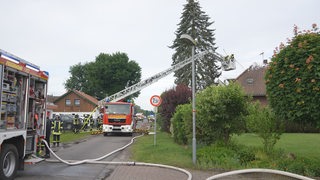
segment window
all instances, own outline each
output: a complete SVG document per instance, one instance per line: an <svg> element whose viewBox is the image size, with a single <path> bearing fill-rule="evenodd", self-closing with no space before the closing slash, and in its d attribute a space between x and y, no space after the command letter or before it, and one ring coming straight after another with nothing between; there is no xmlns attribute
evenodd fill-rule
<svg viewBox="0 0 320 180"><path fill-rule="evenodd" d="M71 106L71 100L70 99L66 99L65 102L66 107L67 106Z"/></svg>
<svg viewBox="0 0 320 180"><path fill-rule="evenodd" d="M248 85L252 85L254 83L254 79L252 78L247 78L246 81Z"/></svg>
<svg viewBox="0 0 320 180"><path fill-rule="evenodd" d="M80 99L74 99L74 102L75 106L80 106Z"/></svg>

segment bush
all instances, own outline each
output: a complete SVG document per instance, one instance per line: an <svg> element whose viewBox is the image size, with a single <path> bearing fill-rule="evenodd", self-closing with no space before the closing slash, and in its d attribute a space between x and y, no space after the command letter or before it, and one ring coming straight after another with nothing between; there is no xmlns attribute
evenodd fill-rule
<svg viewBox="0 0 320 180"><path fill-rule="evenodd" d="M287 121L286 123L285 121L285 132L288 133L320 133L320 127L317 127L310 123L301 124L301 123Z"/></svg>
<svg viewBox="0 0 320 180"><path fill-rule="evenodd" d="M242 148L244 149L239 149L241 150L237 151L238 157L239 160L241 165L246 165L251 162L255 160L255 158L256 160L255 155L252 149L246 148Z"/></svg>
<svg viewBox="0 0 320 180"><path fill-rule="evenodd" d="M192 132L186 128L189 126L185 125L190 121L191 122L192 121L191 104L184 104L186 105L181 105L177 106L176 111L172 119L171 118L171 123L173 131L172 133L173 135L174 140L176 143L186 145L188 142L188 134L190 134Z"/></svg>
<svg viewBox="0 0 320 180"><path fill-rule="evenodd" d="M279 159L279 161L277 163L277 169L281 170L298 174L306 176L319 177L320 175L320 166L319 168L320 161L319 159L315 159L299 158L295 159L287 158L282 158L284 159Z"/></svg>
<svg viewBox="0 0 320 180"><path fill-rule="evenodd" d="M203 168L216 168L233 169L239 167L239 168L245 166L249 164L256 159L255 156L254 150L245 146L242 146L232 143L226 146L224 143L216 143L212 145L204 147L199 149L197 154L198 158L198 165Z"/></svg>
<svg viewBox="0 0 320 180"><path fill-rule="evenodd" d="M246 116L246 120L247 128L250 132L252 132L256 134L263 140L264 150L267 153L271 153L277 141L279 140L284 128L283 126L283 122L277 118L276 117L273 111L268 106L264 107L261 106L259 102L251 103L248 107L248 113L250 113Z"/></svg>
<svg viewBox="0 0 320 180"><path fill-rule="evenodd" d="M265 75L267 95L271 107L272 107L279 118L293 122L297 122L303 126L309 124L320 127L320 115L319 111L320 89L320 72L319 74L320 66L320 32L316 24L313 24L311 30L300 32L297 31L297 25L294 29L295 35L292 39L288 39L287 45L281 43L279 48L276 49L267 70Z"/></svg>
<svg viewBox="0 0 320 180"><path fill-rule="evenodd" d="M189 103L192 94L191 90L188 86L181 84L178 85L166 91L161 94L162 102L159 108L159 113L161 116L161 125L162 131L167 132L169 133L170 131L171 119L173 116L177 106L183 104Z"/></svg>
<svg viewBox="0 0 320 180"><path fill-rule="evenodd" d="M201 143L207 144L211 144L218 140L222 141L226 144L228 143L232 134L239 134L245 131L245 124L244 115L246 115L248 101L247 100L245 94L242 89L238 84L232 83L226 86L212 86L208 87L204 90L197 94L197 121L196 125L197 131L197 137Z"/></svg>
<svg viewBox="0 0 320 180"><path fill-rule="evenodd" d="M202 148L198 150L197 155L197 160L198 166L202 167L203 168L219 168L230 169L235 167L239 167L241 166L234 151L230 148L222 146L217 145L215 144L216 145L207 146Z"/></svg>

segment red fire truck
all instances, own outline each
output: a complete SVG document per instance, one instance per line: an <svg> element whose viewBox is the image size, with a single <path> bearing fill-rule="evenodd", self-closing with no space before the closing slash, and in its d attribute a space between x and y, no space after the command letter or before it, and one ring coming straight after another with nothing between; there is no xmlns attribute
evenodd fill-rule
<svg viewBox="0 0 320 180"><path fill-rule="evenodd" d="M7 52L0 49L0 90L1 94L0 99L1 104L0 125L0 180L11 179L15 177L17 169L24 170L24 163L33 155L38 151L37 146L40 138L44 138L45 134L46 118L46 100L47 92L48 72L41 71L39 66L33 64Z"/></svg>
<svg viewBox="0 0 320 180"><path fill-rule="evenodd" d="M124 133L130 135L132 135L134 128L135 124L134 115L134 107L133 103L125 102L105 102L102 108L101 107L101 112L103 115L103 121L102 130L105 136L106 136L110 133Z"/></svg>

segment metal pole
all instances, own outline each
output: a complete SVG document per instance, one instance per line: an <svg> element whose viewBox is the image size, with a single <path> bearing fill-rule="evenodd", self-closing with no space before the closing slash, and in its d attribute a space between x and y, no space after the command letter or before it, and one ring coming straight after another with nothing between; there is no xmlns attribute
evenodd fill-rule
<svg viewBox="0 0 320 180"><path fill-rule="evenodd" d="M192 142L193 150L192 157L193 163L195 166L196 162L196 114L195 93L195 68L194 51L195 47L193 44L192 49L192 108L193 126L193 137Z"/></svg>
<svg viewBox="0 0 320 180"><path fill-rule="evenodd" d="M196 80L195 75L195 63L194 54L196 42L190 35L186 34L182 34L180 38L184 38L189 40L193 43L192 50L192 111L193 123L193 127L192 150L192 160L194 165L196 165L196 108L195 87L196 86L195 84Z"/></svg>
<svg viewBox="0 0 320 180"><path fill-rule="evenodd" d="M157 107L154 107L155 112L154 121L154 146L156 146L156 121L157 111Z"/></svg>

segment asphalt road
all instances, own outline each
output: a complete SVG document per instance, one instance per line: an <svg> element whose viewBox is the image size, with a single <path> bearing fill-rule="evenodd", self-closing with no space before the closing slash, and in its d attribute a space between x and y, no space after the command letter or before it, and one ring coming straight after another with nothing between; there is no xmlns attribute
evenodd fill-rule
<svg viewBox="0 0 320 180"><path fill-rule="evenodd" d="M25 165L25 171L18 171L16 179L19 180L35 180L33 179L50 180L56 179L63 180L88 180L105 179L113 171L114 167L102 164L83 164L74 166L70 166L63 163L55 163L43 161L37 164L29 165ZM108 136L106 137L101 134L99 135L94 135L85 140L68 144L63 144L59 149L55 149L58 156L65 160L76 160L93 159L101 157L129 143L132 137L126 136ZM119 154L118 153L102 160L107 161L111 161ZM55 160L52 154L50 160Z"/></svg>

